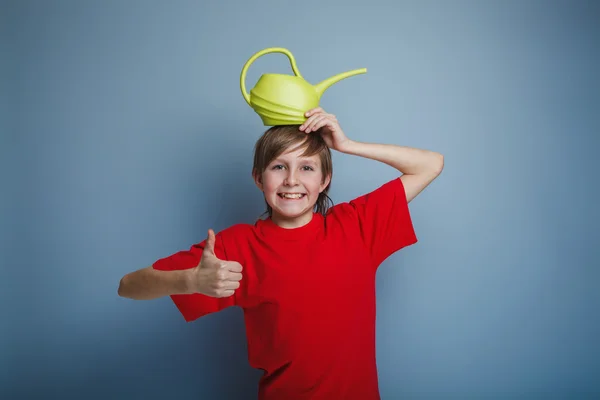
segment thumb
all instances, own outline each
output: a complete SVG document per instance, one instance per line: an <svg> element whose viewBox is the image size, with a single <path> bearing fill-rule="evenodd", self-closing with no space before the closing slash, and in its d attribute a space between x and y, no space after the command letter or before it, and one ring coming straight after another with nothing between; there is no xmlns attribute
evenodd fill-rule
<svg viewBox="0 0 600 400"><path fill-rule="evenodd" d="M216 257L214 249L216 239L215 238L215 234L213 230L209 228L208 233L208 235L206 241L203 251L203 257L210 256L217 258Z"/></svg>

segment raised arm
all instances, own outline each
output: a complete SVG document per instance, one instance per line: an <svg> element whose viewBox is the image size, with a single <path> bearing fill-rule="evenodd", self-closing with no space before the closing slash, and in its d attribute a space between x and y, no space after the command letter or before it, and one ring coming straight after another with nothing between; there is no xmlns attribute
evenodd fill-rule
<svg viewBox="0 0 600 400"><path fill-rule="evenodd" d="M406 192L407 202L411 201L420 193L442 172L444 164L444 159L442 154L436 152L414 148L390 144L381 144L358 142L350 140L346 144L343 150L344 153L360 156L382 162L395 168L403 174L400 178L402 181Z"/></svg>
<svg viewBox="0 0 600 400"><path fill-rule="evenodd" d="M395 168L403 174L400 178L404 185L408 203L412 200L428 186L442 171L444 164L444 159L442 154L436 152L391 144L382 144L358 142L347 138L334 115L327 113L321 107L310 110L306 113L307 121L298 128L308 134L321 129L320 133L329 147L342 153L360 156L382 162Z"/></svg>

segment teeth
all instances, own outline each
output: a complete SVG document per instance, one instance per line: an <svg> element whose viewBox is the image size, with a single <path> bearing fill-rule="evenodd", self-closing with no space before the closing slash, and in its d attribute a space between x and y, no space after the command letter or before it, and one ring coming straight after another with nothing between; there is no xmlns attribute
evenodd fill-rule
<svg viewBox="0 0 600 400"><path fill-rule="evenodd" d="M299 198L303 196L302 194L283 194L281 195L285 198L295 199L294 198L296 199Z"/></svg>

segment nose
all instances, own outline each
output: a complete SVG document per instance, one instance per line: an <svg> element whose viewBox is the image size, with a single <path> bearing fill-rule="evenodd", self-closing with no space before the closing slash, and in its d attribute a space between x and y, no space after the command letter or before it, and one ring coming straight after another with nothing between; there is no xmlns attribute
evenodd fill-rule
<svg viewBox="0 0 600 400"><path fill-rule="evenodd" d="M292 170L290 170L290 171L287 175L283 183L289 186L293 186L297 184L297 180L295 172Z"/></svg>

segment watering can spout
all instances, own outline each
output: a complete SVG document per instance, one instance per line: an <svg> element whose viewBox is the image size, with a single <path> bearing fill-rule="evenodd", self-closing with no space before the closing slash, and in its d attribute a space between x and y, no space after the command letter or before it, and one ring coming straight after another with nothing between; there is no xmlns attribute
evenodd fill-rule
<svg viewBox="0 0 600 400"><path fill-rule="evenodd" d="M320 98L324 92L331 86L336 83L346 78L359 74L363 74L367 72L367 68L360 68L362 69L357 69L338 74L322 81L315 85L314 86L317 93Z"/></svg>

